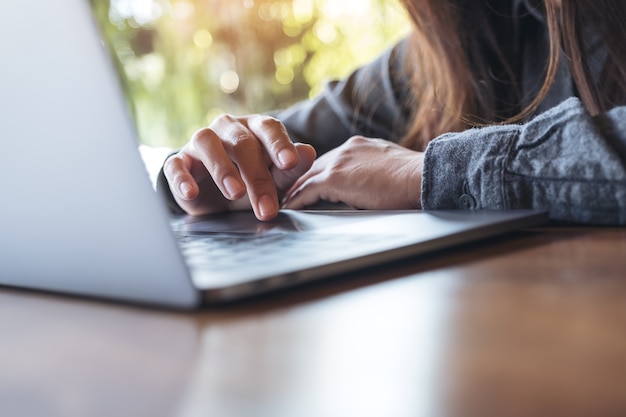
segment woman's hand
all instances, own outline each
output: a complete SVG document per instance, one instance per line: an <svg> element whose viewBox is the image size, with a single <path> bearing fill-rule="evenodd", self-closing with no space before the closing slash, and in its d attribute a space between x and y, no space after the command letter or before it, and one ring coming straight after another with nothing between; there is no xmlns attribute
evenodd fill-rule
<svg viewBox="0 0 626 417"><path fill-rule="evenodd" d="M278 197L284 194L300 176L310 168L316 156L313 148L309 145L292 143L283 125L278 120L268 116L255 115L242 117L224 115L217 118L209 127L197 131L188 143L175 155L169 158L164 165L164 172L175 200L183 210L192 215L199 215L231 210L251 204L257 218L261 220L268 220L276 216L279 210Z"/></svg>
<svg viewBox="0 0 626 417"><path fill-rule="evenodd" d="M359 209L421 209L421 182L423 162L423 153L410 150L388 141L355 136L339 147L323 155L314 162L313 166L296 181L283 199L283 208L299 209L313 204L320 200L335 202L342 202Z"/></svg>

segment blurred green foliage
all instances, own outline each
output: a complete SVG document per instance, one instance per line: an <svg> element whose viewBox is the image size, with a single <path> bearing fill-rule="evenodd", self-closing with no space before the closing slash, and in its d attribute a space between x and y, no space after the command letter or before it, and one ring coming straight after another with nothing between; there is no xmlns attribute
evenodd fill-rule
<svg viewBox="0 0 626 417"><path fill-rule="evenodd" d="M123 79L136 119L141 143L151 146L178 147L188 140L195 130L209 123L221 113L242 114L255 113L282 108L320 92L326 80L345 76L358 66L366 63L409 31L408 19L396 0L91 0L95 14L118 61Z"/></svg>

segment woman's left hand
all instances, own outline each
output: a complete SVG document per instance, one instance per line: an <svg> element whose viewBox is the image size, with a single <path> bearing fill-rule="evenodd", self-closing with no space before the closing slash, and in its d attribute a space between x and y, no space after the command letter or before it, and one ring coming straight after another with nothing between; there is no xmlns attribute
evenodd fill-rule
<svg viewBox="0 0 626 417"><path fill-rule="evenodd" d="M407 149L389 141L355 136L340 146L319 157L308 171L297 180L283 198L283 208L300 209L322 200L344 203L359 209L421 209L421 182L424 153Z"/></svg>

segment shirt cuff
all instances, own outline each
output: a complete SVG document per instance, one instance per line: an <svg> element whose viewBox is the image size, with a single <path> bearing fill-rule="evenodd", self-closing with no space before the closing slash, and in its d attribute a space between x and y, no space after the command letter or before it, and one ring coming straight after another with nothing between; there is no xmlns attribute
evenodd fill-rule
<svg viewBox="0 0 626 417"><path fill-rule="evenodd" d="M507 209L507 203L505 198L504 181L505 168L515 142L521 131L521 125L504 125L472 129L462 132L444 134L430 142L425 154L422 182L422 207L427 210L440 209Z"/></svg>

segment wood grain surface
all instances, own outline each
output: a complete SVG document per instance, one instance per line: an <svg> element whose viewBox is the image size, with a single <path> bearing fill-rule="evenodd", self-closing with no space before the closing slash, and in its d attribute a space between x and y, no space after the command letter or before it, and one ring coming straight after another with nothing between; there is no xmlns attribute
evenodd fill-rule
<svg viewBox="0 0 626 417"><path fill-rule="evenodd" d="M4 288L0 289L0 416L179 416L258 417L437 416L626 416L626 230L617 228L539 228L330 279L322 283L232 305L181 313Z"/></svg>

